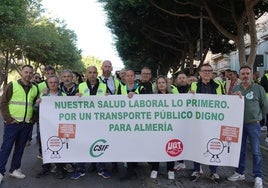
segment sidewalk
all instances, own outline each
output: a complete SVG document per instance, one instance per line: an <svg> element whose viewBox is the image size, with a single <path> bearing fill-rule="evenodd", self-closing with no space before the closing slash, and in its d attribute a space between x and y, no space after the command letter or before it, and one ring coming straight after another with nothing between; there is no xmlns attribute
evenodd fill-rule
<svg viewBox="0 0 268 188"><path fill-rule="evenodd" d="M189 181L189 177L192 172L193 166L193 162L189 161L186 161L186 169L183 169L175 173L175 180L173 181L167 179L167 173L165 163L161 163L157 181L151 180L149 167L147 163L139 163L137 170L136 168L137 176L129 180L120 181L118 173L112 173L111 179L104 179L97 175L97 172L88 171L85 176L80 178L77 180L70 180L71 173L67 173L66 179L60 180L55 178L53 173L39 179L36 178L37 172L41 169L42 161L37 159L38 147L36 143L35 137L33 137L32 145L25 148L22 164L22 168L27 177L22 180L12 178L7 175L5 176L0 188L19 188L23 187L27 188L29 187L48 188L52 187L65 188L82 188L86 187L103 188L108 188L112 187L119 188L210 188L214 187L219 188L246 188L253 187L254 183L254 178L252 172L252 157L250 152L248 156L246 179L245 181L231 182L226 179L234 173L234 167L218 167L218 173L222 179L221 184L216 184L210 180L208 166L204 164L202 167L205 174L196 182ZM262 132L262 142L263 164L264 180L263 178L264 188L268 186L268 144L264 141L266 133ZM0 117L0 139L2 139L3 127ZM9 163L7 166L7 171L9 168Z"/></svg>

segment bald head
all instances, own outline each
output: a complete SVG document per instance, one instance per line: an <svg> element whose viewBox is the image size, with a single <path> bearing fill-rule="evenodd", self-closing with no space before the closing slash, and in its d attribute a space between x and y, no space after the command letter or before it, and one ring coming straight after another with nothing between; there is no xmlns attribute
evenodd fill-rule
<svg viewBox="0 0 268 188"><path fill-rule="evenodd" d="M90 67L87 67L86 73L87 79L91 82L89 83L94 83L97 79L98 73L97 68L94 66L89 66Z"/></svg>

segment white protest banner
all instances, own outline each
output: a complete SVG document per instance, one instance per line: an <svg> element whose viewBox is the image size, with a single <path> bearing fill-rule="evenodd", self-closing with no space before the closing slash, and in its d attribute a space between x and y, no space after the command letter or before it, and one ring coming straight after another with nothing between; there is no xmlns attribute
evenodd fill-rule
<svg viewBox="0 0 268 188"><path fill-rule="evenodd" d="M236 96L201 94L152 94L148 95L135 95L130 100L127 96L121 95L99 96L80 97L76 96L58 96L42 97L42 101L40 105L40 127L43 152L43 159L44 163L71 162L138 162L187 160L196 161L205 164L224 166L237 166L239 160L243 123L244 100Z"/></svg>

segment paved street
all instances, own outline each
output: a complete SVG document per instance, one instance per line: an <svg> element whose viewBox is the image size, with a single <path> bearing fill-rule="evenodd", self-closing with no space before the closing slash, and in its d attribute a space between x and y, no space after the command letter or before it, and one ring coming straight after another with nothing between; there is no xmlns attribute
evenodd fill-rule
<svg viewBox="0 0 268 188"><path fill-rule="evenodd" d="M67 174L66 178L62 180L59 180L55 178L53 173L45 177L39 179L35 178L36 174L41 168L41 160L37 158L38 148L34 136L31 146L26 147L21 167L26 175L26 179L21 180L12 178L7 175L5 176L0 188L26 188L30 187L47 188L49 187L68 188L76 187L75 188L85 187L104 188L108 187L125 188L143 188L168 188L207 188L211 187L228 188L235 188L240 187L242 188L253 187L254 179L252 173L252 162L248 163L248 168L245 181L235 182L229 182L226 178L233 173L234 167L219 167L218 172L222 179L221 183L217 185L209 179L208 167L203 165L204 175L196 183L189 181L189 175L191 174L192 162L186 160L186 168L176 173L176 177L175 181L167 180L167 173L165 169L165 163L161 164L161 168L158 177L157 181L153 181L149 178L150 172L148 165L145 163L139 163L138 169L136 169L138 176L131 179L130 180L120 181L118 174L112 172L112 178L108 179L104 179L98 176L96 172L92 172L89 170L85 176L77 180L71 180L70 178L71 174ZM264 141L265 132L262 136L262 147L264 162L264 187L268 188L268 146ZM2 144L3 124L2 119L0 117L0 138ZM249 155L250 159L247 161L251 161L251 156ZM9 163L6 168L9 169ZM88 166L90 170L90 165L88 165Z"/></svg>

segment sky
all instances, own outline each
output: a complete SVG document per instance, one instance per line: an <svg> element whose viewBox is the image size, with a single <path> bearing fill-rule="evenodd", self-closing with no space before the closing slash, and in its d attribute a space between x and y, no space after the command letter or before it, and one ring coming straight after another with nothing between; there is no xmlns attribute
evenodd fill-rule
<svg viewBox="0 0 268 188"><path fill-rule="evenodd" d="M123 63L119 57L114 45L113 37L110 31L106 26L106 16L101 4L94 0L42 0L42 4L46 11L48 13L54 18L59 18L60 20L64 20L67 25L67 27L75 32L77 36L77 47L82 50L82 56L94 56L102 60L106 60L107 59L111 61L115 70L123 69Z"/></svg>

